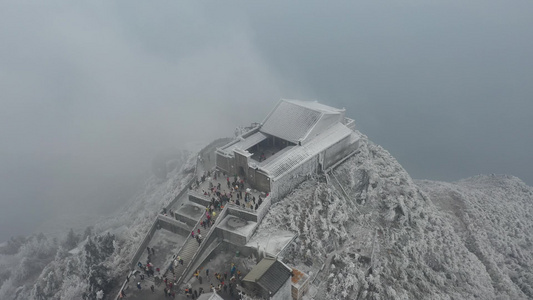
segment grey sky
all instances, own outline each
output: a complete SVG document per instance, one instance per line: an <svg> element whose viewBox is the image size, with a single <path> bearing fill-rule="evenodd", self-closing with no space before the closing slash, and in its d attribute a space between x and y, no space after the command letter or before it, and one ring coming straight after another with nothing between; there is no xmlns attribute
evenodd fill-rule
<svg viewBox="0 0 533 300"><path fill-rule="evenodd" d="M0 241L14 234L32 232L45 220L60 214L83 212L98 214L114 208L128 198L149 167L151 157L169 147L182 148L186 142L203 141L231 134L235 126L262 120L280 97L318 100L333 106L345 107L362 132L391 152L414 178L454 180L482 173L503 173L515 175L532 184L533 75L533 3L525 1L502 2L492 1L415 1L380 3L316 2L311 1L178 3L172 1L152 3L124 1L80 3L2 1L0 7L0 88L2 92L0 118Z"/></svg>

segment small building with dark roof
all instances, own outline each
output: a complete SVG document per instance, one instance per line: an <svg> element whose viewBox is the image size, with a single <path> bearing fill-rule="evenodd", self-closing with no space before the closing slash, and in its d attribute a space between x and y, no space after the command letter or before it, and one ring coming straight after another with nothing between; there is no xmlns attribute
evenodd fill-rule
<svg viewBox="0 0 533 300"><path fill-rule="evenodd" d="M292 269L283 263L274 258L265 257L246 275L242 281L242 285L252 296L267 299L284 299L282 300L291 299L291 275Z"/></svg>

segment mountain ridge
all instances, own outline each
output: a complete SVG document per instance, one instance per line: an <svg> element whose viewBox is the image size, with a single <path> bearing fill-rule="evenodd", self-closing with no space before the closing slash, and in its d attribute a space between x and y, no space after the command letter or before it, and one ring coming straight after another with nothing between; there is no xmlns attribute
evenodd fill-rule
<svg viewBox="0 0 533 300"><path fill-rule="evenodd" d="M533 217L533 189L516 177L507 175L481 175L450 183L426 180L413 180L389 152L361 135L361 145L356 153L327 174L313 175L277 203L273 205L255 234L268 234L278 229L294 231L299 234L282 259L310 275L313 283L307 298L321 299L531 299L533 276ZM49 239L38 237L25 242L6 266L23 269L12 272L3 272L0 290L0 299L76 299L86 295L95 296L97 279L106 278L116 285L128 269L128 262L155 215L173 199L192 177L197 155L182 155L181 166L173 169L164 181L153 176L146 181L145 189L114 218L95 226L93 237L79 244L77 252L70 254ZM49 256L36 262L52 261L36 269L25 256L38 257L44 244ZM39 274L36 282L23 282L23 277L34 272ZM93 257L99 261L99 268L95 269L87 263L87 257ZM80 266L95 276L86 278L83 272L77 271ZM93 255L87 247L87 243L97 250ZM115 295L110 289L105 296L109 299ZM107 247L100 247L99 240L107 241ZM19 265L12 261L17 256L22 260Z"/></svg>
<svg viewBox="0 0 533 300"><path fill-rule="evenodd" d="M414 181L389 152L363 137L359 152L332 172L332 182L338 181L341 187L314 179L307 181L273 207L259 228L259 232L275 228L295 230L300 234L287 257L288 261L305 271L325 280L326 284L319 286L316 298L337 299L494 299L525 299L533 297L530 283L532 248L512 247L519 256L526 257L516 276L506 272L507 268L495 267L478 254L492 251L476 250L492 244L474 235L466 235L456 229L456 220L436 205L439 197L429 185L422 181ZM532 189L520 181L517 186L529 195ZM494 238L495 242L506 239L505 231ZM481 183L482 176L462 181ZM522 219L523 227L530 228L531 222ZM530 241L531 233L525 232L523 239ZM467 228L472 227L480 232L481 228L466 223ZM523 200L532 209L531 198Z"/></svg>

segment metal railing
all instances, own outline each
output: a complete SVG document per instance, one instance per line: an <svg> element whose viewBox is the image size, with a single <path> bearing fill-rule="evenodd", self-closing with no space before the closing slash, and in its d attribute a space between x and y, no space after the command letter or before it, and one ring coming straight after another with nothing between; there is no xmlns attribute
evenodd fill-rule
<svg viewBox="0 0 533 300"><path fill-rule="evenodd" d="M220 222L227 214L228 207L226 205L223 210L218 214L215 221L209 230L206 236L203 240L203 241L199 246L195 253L176 282L176 285L179 286L184 278L190 270L190 268L193 264L199 254L208 242L211 236L215 231L216 227ZM193 238L190 235L189 238Z"/></svg>
<svg viewBox="0 0 533 300"><path fill-rule="evenodd" d="M151 239L157 227L158 221L158 215L157 215L150 228L148 232L146 233L144 238L137 249L130 263L130 273L129 271L128 276L135 270L136 263L142 254L145 248ZM178 194L166 207L167 211L175 204L177 200L183 196L183 194L187 192L192 184L194 183L197 175L198 165L198 161L196 161L195 168L193 175L189 182L182 189ZM115 299L120 299L121 293L124 288L128 282L127 278L122 285Z"/></svg>

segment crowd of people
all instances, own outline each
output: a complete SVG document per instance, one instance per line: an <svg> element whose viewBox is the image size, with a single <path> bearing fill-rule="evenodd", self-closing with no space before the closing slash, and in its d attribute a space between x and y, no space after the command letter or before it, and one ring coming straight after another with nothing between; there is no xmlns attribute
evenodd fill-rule
<svg viewBox="0 0 533 300"><path fill-rule="evenodd" d="M155 266L150 262L155 254L155 249L148 247L146 249L148 253L146 264L143 264L140 260L137 264L138 269L129 274L126 279L126 282L129 282L132 278L134 281L139 280L136 284L137 290L142 290L145 278L154 277L154 283L158 285L161 277L161 269ZM126 295L125 289L121 289L119 296L120 298L124 298ZM155 291L155 286L149 281L151 291L154 293ZM166 284L166 277L165 282Z"/></svg>
<svg viewBox="0 0 533 300"><path fill-rule="evenodd" d="M263 198L259 195L257 199L252 193L250 188L245 188L245 179L235 175L232 178L223 171L216 170L214 171L207 171L198 179L196 181L195 189L199 190L205 181L209 182L209 187L202 189L201 193L206 197L211 198L211 205L213 209L221 210L227 203L235 204L240 207L257 211L263 202ZM219 181L216 185L212 183L219 178L225 178L227 190L222 188L222 184Z"/></svg>
<svg viewBox="0 0 533 300"><path fill-rule="evenodd" d="M192 230L191 235L200 245L203 241L203 237L201 233L202 229L208 231L213 225L218 213L228 204L233 204L243 208L257 210L263 202L262 196L255 197L249 188L245 188L245 179L235 175L231 177L224 172L216 170L214 171L205 171L196 181L196 185L192 187L198 191L205 181L209 183L208 187L202 189L202 193L206 198L210 198L210 203L206 206L204 216L199 224L201 226ZM153 266L151 260L155 253L154 248L147 247L148 256L145 265L139 261L137 265L139 269L131 273L127 278L128 283L132 276L134 281L139 280L136 284L138 291L143 289L145 277L153 277L153 285L149 281L151 293L155 293L155 285L159 286L164 283L163 290L165 297L175 298L177 291L175 269L184 265L184 261L179 255L174 255L172 263L169 266L166 273L162 274L161 269ZM242 279L241 271L237 269L236 265L232 263L230 269L219 273L210 274L209 269L201 270L197 270L194 274L201 286L203 279L202 272L210 286L209 290L221 293L226 293L236 299L240 298L239 293L236 287ZM202 293L206 292L203 287L199 286L194 290L190 285L182 291L188 298L197 299ZM163 208L162 214L167 215L168 212L172 216L174 211ZM126 296L125 290L121 290L120 297L122 298ZM221 187L225 177L227 189ZM167 277L167 274L172 277ZM218 181L216 184L212 183Z"/></svg>
<svg viewBox="0 0 533 300"><path fill-rule="evenodd" d="M236 299L240 299L240 293L237 288L237 285L241 283L243 277L240 270L237 269L237 265L231 262L231 266L227 269L220 272L211 273L208 268L196 270L194 274L199 284L196 289L190 285L184 289L185 296L192 298L193 300L199 297L204 291L202 285L204 281L203 275L209 284L209 289L218 293L225 293Z"/></svg>

